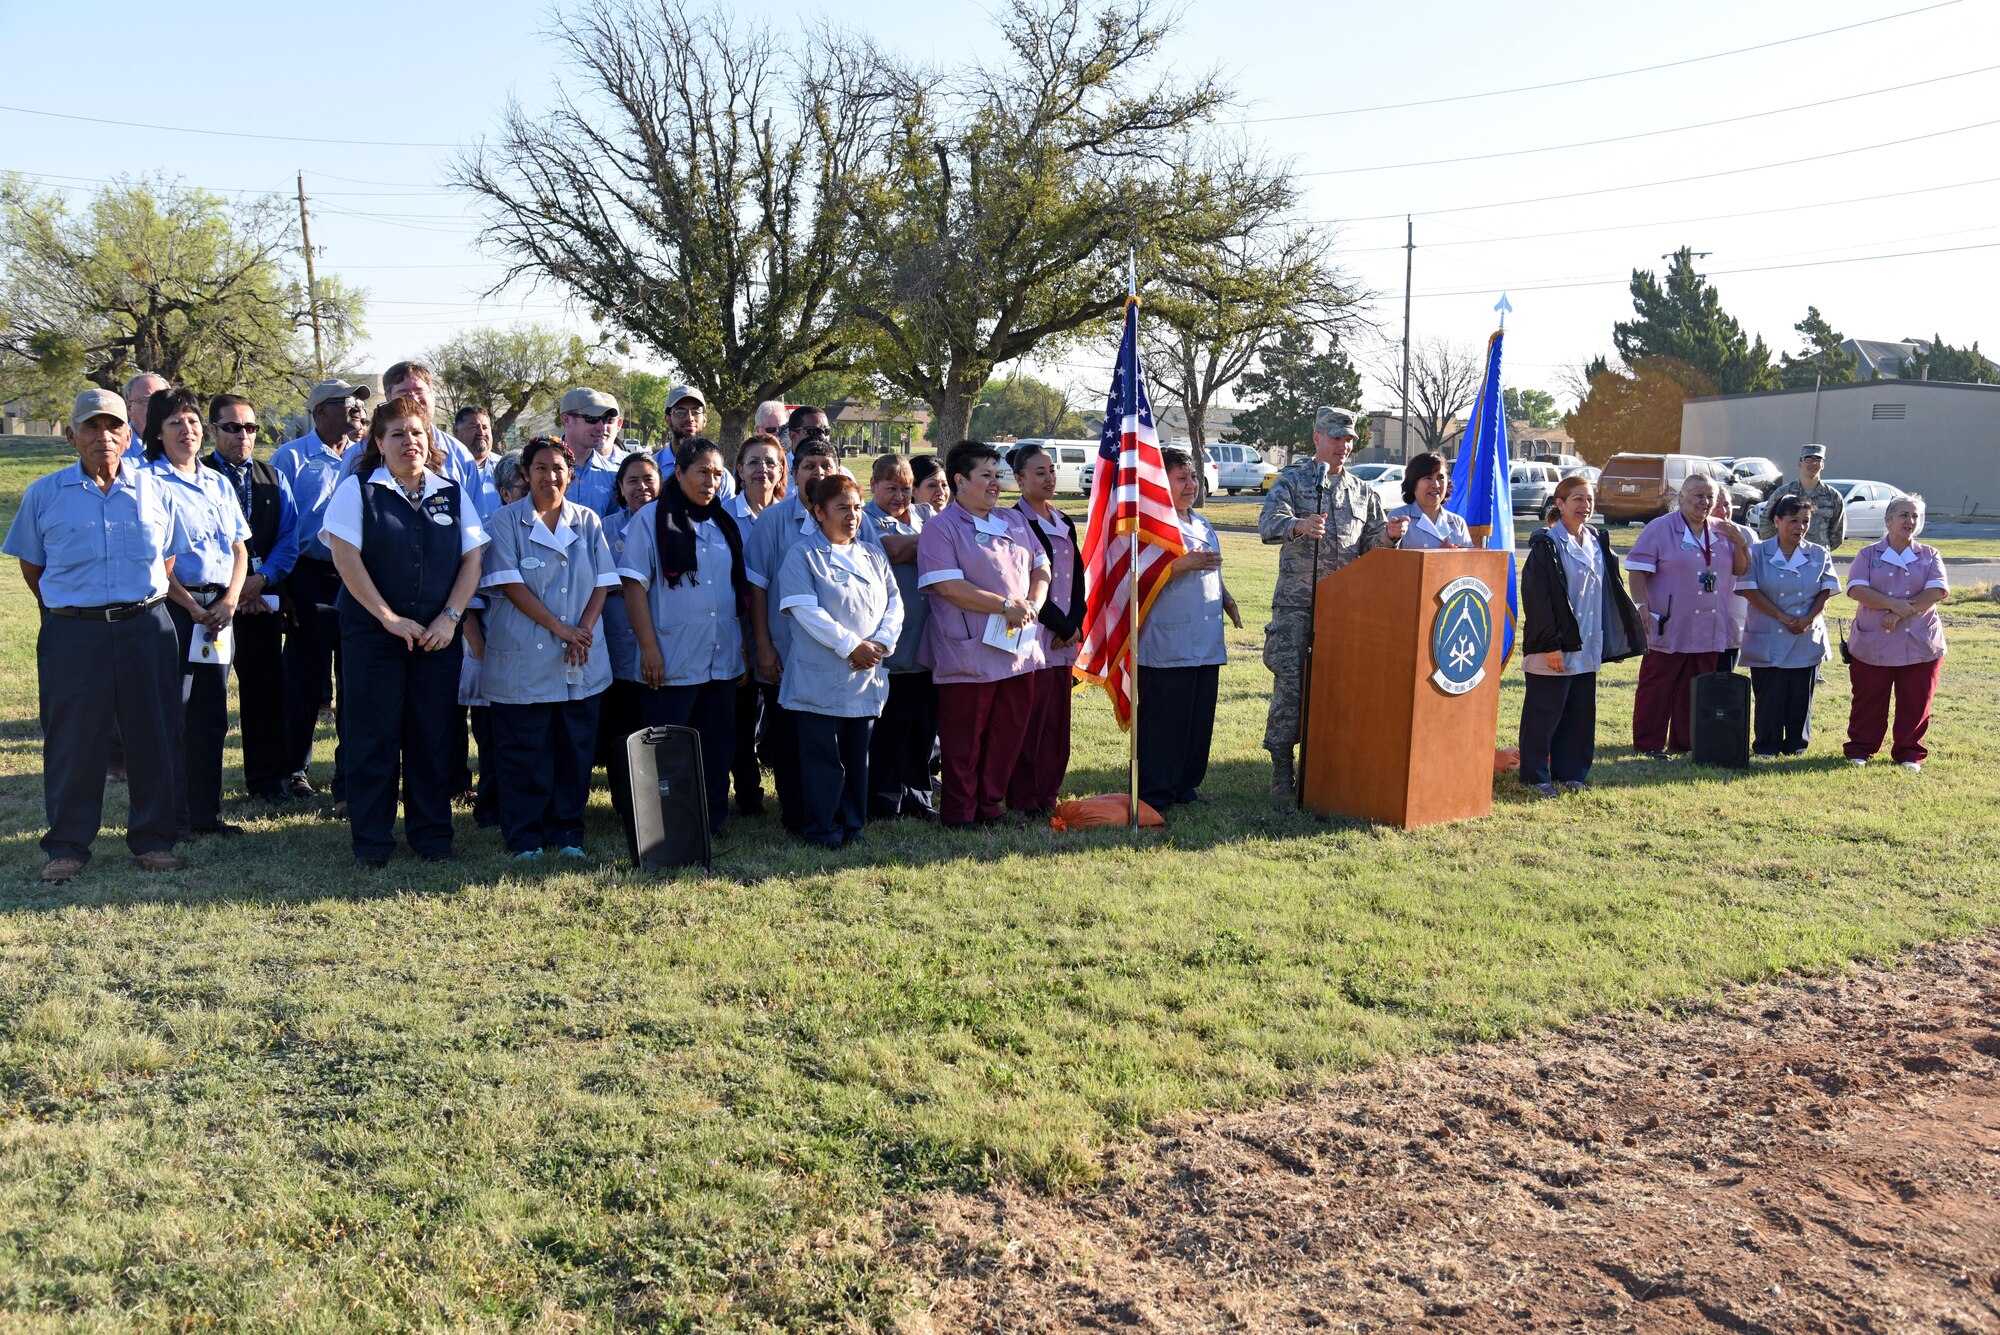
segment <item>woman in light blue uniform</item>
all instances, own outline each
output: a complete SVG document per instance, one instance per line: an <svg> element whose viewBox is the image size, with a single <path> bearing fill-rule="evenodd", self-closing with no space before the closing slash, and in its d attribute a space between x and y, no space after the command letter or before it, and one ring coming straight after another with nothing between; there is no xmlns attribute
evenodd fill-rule
<svg viewBox="0 0 2000 1335"><path fill-rule="evenodd" d="M1773 507L1774 537L1752 546L1749 571L1735 583L1747 606L1740 661L1749 669L1754 695L1753 752L1759 760L1805 753L1810 742L1812 698L1829 644L1821 611L1840 585L1827 549L1804 539L1813 517L1813 504L1798 495L1783 496Z"/></svg>
<svg viewBox="0 0 2000 1335"><path fill-rule="evenodd" d="M217 637L230 626L248 569L248 524L228 482L220 473L201 464L202 416L197 398L186 389L168 389L151 395L144 441L148 468L162 480L194 549L177 560L169 577L168 608L178 634L183 720L179 781L179 824L182 834L241 835L243 828L220 818L224 744L228 728L227 684L229 668L216 654ZM209 652L195 648L197 632Z"/></svg>
<svg viewBox="0 0 2000 1335"><path fill-rule="evenodd" d="M779 688L781 706L796 713L804 807L801 837L809 843L832 848L859 841L867 812L869 741L875 719L881 714L890 690L886 661L895 650L902 626L902 599L889 562L879 545L858 541L864 507L858 484L849 475L837 474L810 482L804 497L821 532L790 549L772 592L778 614L792 616L796 630Z"/></svg>
<svg viewBox="0 0 2000 1335"><path fill-rule="evenodd" d="M1222 580L1219 541L1212 525L1192 508L1200 489L1189 453L1171 446L1161 451L1186 553L1170 564L1168 576L1141 628L1139 642L1139 694L1147 708L1137 741L1140 799L1161 812L1175 804L1197 802L1209 760L1221 667L1227 660L1223 624L1225 614L1240 630L1242 615Z"/></svg>
<svg viewBox="0 0 2000 1335"><path fill-rule="evenodd" d="M500 822L498 759L491 721L490 703L484 693L483 679L485 648L484 628L485 600L475 596L461 626L466 647L460 677L459 703L468 708L470 733L478 748L480 764L473 802L474 823L481 829L497 828ZM490 456L495 509L520 501L529 493L520 449Z"/></svg>
<svg viewBox="0 0 2000 1335"><path fill-rule="evenodd" d="M699 731L710 831L719 831L727 813L727 791L734 746L734 691L747 672L744 626L750 600L743 558L743 535L721 502L721 483L726 471L719 446L698 436L684 444L658 500L636 512L627 523L618 569L639 655L642 723L646 726L690 726Z"/></svg>
<svg viewBox="0 0 2000 1335"><path fill-rule="evenodd" d="M932 757L937 747L936 692L928 664L918 660L923 630L929 614L928 599L918 594L916 565L912 562L891 565L903 609L904 621L899 641L885 665L890 673L888 698L870 738L868 818L916 817L934 819ZM871 475L872 498L864 509L882 534L918 538L926 518L914 501L913 467L902 455L886 454L876 458Z"/></svg>
<svg viewBox="0 0 2000 1335"><path fill-rule="evenodd" d="M607 597L601 624L612 667L612 681L600 701L596 761L605 768L614 808L629 828L631 816L627 738L644 726L641 715L642 685L637 638L633 632L624 599L621 585ZM614 478L613 506L602 522L615 565L622 564L628 525L638 512L658 498L663 479L653 455L634 452L625 456Z"/></svg>
<svg viewBox="0 0 2000 1335"><path fill-rule="evenodd" d="M597 731L598 701L612 679L610 653L597 628L608 593L621 583L598 515L564 498L575 462L566 444L540 439L522 451L530 495L497 511L490 521L482 584L488 598L483 692L490 704L493 735L500 765L500 823L505 846L517 859L539 858L548 846L571 858L584 858L584 823Z"/></svg>
<svg viewBox="0 0 2000 1335"><path fill-rule="evenodd" d="M1434 452L1423 452L1412 458L1406 468L1401 488L1406 504L1388 512L1387 519L1406 518L1411 522L1397 545L1400 550L1464 548L1473 546L1469 528L1463 517L1445 510L1443 504L1450 492L1450 482L1444 457Z"/></svg>

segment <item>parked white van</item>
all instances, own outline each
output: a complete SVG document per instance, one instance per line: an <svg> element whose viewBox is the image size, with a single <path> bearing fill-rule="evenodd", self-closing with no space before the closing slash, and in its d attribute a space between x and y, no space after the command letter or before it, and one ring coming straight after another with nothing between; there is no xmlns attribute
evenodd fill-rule
<svg viewBox="0 0 2000 1335"><path fill-rule="evenodd" d="M1204 446L1205 457L1216 466L1217 485L1231 496L1242 491L1261 491L1265 477L1279 471L1264 461L1260 453L1250 445L1219 443Z"/></svg>

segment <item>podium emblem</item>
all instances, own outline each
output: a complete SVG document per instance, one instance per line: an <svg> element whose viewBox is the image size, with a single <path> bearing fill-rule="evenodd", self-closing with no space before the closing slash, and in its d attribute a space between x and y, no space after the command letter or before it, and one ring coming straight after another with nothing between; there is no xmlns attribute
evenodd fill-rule
<svg viewBox="0 0 2000 1335"><path fill-rule="evenodd" d="M1448 695L1462 695L1475 689L1483 680L1492 639L1491 590L1479 579L1468 576L1453 580L1436 593L1440 606L1433 623L1431 639L1432 684Z"/></svg>

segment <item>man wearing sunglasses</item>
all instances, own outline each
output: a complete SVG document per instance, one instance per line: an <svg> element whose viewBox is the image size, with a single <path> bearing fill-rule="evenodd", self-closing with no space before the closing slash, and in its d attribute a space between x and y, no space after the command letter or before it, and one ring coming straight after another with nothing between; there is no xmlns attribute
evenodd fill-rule
<svg viewBox="0 0 2000 1335"><path fill-rule="evenodd" d="M567 493L568 500L601 516L613 507L615 480L625 453L617 445L621 422L619 406L615 397L594 388L580 387L566 391L559 405L559 429L564 442L576 460L574 476Z"/></svg>
<svg viewBox="0 0 2000 1335"><path fill-rule="evenodd" d="M281 586L299 556L298 511L289 480L253 453L262 433L254 405L242 395L220 394L211 401L208 414L214 447L201 461L227 480L250 527L248 545L253 568L245 579L233 625L245 791L256 797L279 804L291 801L285 730L281 619L277 609Z"/></svg>

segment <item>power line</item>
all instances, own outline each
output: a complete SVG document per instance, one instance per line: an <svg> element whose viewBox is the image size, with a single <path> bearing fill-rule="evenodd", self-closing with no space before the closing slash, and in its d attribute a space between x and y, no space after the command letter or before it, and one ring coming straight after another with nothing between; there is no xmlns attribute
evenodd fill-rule
<svg viewBox="0 0 2000 1335"><path fill-rule="evenodd" d="M1918 195L1999 183L1999 176L1850 198L1729 213L1533 233L1429 242L1426 249L1434 249L1550 239L1610 232L1731 220L1902 198ZM1348 255L1402 251L1404 246L1394 245L1347 249L1341 253Z"/></svg>
<svg viewBox="0 0 2000 1335"><path fill-rule="evenodd" d="M1574 142L1446 158L1296 173L1301 177L1318 177L1461 164L1613 144L1734 124L1888 94L2000 70L2000 64L1983 67L1887 87L1878 88L1802 104L1685 125Z"/></svg>
<svg viewBox="0 0 2000 1335"><path fill-rule="evenodd" d="M278 142L389 148L457 149L464 146L455 142L384 141L307 137L165 125L80 115L0 104L0 111L126 128Z"/></svg>
<svg viewBox="0 0 2000 1335"><path fill-rule="evenodd" d="M1942 0L1938 3L1836 27L1715 53L1618 71L1481 92L1362 107L1244 119L1229 124L1264 124L1352 115L1438 105L1568 87L1670 69L1787 45L1922 14L1957 4L1961 0Z"/></svg>
<svg viewBox="0 0 2000 1335"><path fill-rule="evenodd" d="M2000 248L2000 241L1934 248L1875 255L1845 257L1709 271L1703 277L1728 276L1877 261ZM1534 284L1509 284L1508 291L1552 290L1625 285L1631 281L1628 277ZM1480 288L1416 293L1417 298L1490 295L1494 289L1490 286Z"/></svg>
<svg viewBox="0 0 2000 1335"><path fill-rule="evenodd" d="M1414 212L1417 216L1434 217L1460 213L1597 196L1634 190L1682 184L1804 164L1914 143L2000 125L2000 118L1899 139L1780 161L1673 178L1579 191ZM1404 217L1407 210L1394 213L1312 221L1327 223L1381 221Z"/></svg>

